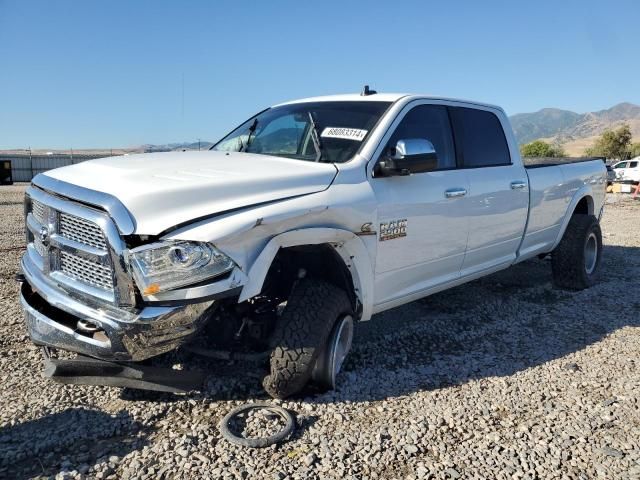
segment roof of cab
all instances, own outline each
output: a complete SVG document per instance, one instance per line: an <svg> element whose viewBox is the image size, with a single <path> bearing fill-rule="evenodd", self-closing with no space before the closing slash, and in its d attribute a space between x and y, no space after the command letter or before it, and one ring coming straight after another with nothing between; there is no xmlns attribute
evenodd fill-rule
<svg viewBox="0 0 640 480"><path fill-rule="evenodd" d="M285 102L273 106L278 106L290 104L314 102L345 101L377 101L394 102L403 97L408 96L408 94L398 93L377 93L364 96L360 94L352 93L354 94L344 94L321 96L305 98Z"/></svg>
<svg viewBox="0 0 640 480"><path fill-rule="evenodd" d="M344 94L312 97L288 101L273 106L276 107L291 104L314 102L328 102L332 101L336 102L343 101L372 101L395 102L405 97L407 101L423 99L430 100L450 101L463 103L504 111L500 106L487 103L469 100L438 96L403 93L378 93L366 95L362 95L358 93Z"/></svg>

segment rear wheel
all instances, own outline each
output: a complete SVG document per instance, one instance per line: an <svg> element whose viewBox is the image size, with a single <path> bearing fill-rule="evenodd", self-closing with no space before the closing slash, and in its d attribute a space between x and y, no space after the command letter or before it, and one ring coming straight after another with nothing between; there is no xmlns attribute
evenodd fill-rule
<svg viewBox="0 0 640 480"><path fill-rule="evenodd" d="M596 282L602 253L602 238L600 226L596 217L592 215L574 214L571 219L563 237L560 243L552 254L552 265L553 277L555 285L561 288L575 290L581 290L591 286Z"/></svg>
<svg viewBox="0 0 640 480"><path fill-rule="evenodd" d="M270 373L263 379L263 385L268 394L276 398L284 398L300 392L312 380L324 388L334 388L335 378L350 348L353 331L353 324L351 303L345 291L323 280L311 278L303 278L296 284L276 325L273 335L273 351L270 358Z"/></svg>

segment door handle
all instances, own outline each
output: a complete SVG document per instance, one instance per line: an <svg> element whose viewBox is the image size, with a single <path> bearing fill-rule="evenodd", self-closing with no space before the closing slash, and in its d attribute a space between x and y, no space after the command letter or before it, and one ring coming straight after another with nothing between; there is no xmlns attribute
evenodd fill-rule
<svg viewBox="0 0 640 480"><path fill-rule="evenodd" d="M518 189L522 189L527 187L527 183L522 181L514 181L512 182L511 183L511 189L515 190Z"/></svg>
<svg viewBox="0 0 640 480"><path fill-rule="evenodd" d="M452 198L465 196L467 194L467 190L465 189L451 189L445 191L445 197L448 198Z"/></svg>

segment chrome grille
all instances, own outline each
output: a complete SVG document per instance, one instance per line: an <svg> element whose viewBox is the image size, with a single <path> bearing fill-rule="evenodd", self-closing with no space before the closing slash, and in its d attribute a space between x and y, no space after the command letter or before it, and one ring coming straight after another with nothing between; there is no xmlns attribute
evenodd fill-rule
<svg viewBox="0 0 640 480"><path fill-rule="evenodd" d="M60 271L66 275L74 279L99 288L107 290L113 290L113 284L111 267L98 264L61 250L60 257Z"/></svg>
<svg viewBox="0 0 640 480"><path fill-rule="evenodd" d="M119 301L116 291L118 287L111 255L111 246L113 241L117 242L119 238L107 240L110 219L104 213L61 198L52 196L31 188L30 197L31 211L26 220L28 229L28 240L31 247L28 251L43 273L62 288L89 295L110 303Z"/></svg>
<svg viewBox="0 0 640 480"><path fill-rule="evenodd" d="M59 213L59 234L68 239L103 250L107 249L106 243L102 231L98 225L94 223L66 213Z"/></svg>
<svg viewBox="0 0 640 480"><path fill-rule="evenodd" d="M44 205L40 202L36 200L32 200L32 212L36 220L41 224L45 224L45 213L45 209Z"/></svg>
<svg viewBox="0 0 640 480"><path fill-rule="evenodd" d="M46 250L40 239L37 237L35 237L33 242L36 250L41 257L44 257Z"/></svg>

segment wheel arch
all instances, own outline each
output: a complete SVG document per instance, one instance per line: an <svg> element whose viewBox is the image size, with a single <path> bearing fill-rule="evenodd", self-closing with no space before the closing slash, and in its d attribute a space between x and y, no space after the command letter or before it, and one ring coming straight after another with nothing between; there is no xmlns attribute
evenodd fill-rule
<svg viewBox="0 0 640 480"><path fill-rule="evenodd" d="M250 268L247 274L248 280L242 290L238 301L242 302L256 296L261 292L271 268L278 256L292 249L304 251L310 255L320 255L323 260L329 262L330 267L323 278L346 289L349 296L361 305L359 320L367 320L371 318L373 307L373 269L368 250L362 240L352 232L346 230L331 228L307 228L285 232L274 237L269 241Z"/></svg>
<svg viewBox="0 0 640 480"><path fill-rule="evenodd" d="M573 210L572 215L577 214L581 214L594 215L594 201L591 195L585 195L577 202Z"/></svg>
<svg viewBox="0 0 640 480"><path fill-rule="evenodd" d="M567 209L560 229L557 237L553 245L552 250L555 249L562 239L564 235L570 220L576 214L580 214L595 215L595 205L590 186L586 185L577 191L574 195Z"/></svg>

